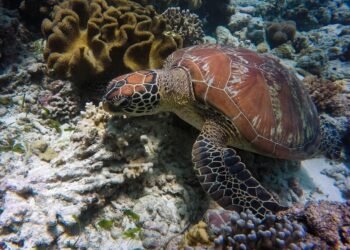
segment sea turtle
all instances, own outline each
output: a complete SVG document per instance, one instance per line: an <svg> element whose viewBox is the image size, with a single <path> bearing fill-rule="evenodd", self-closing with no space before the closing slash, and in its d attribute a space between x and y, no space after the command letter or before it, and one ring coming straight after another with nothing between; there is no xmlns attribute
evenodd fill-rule
<svg viewBox="0 0 350 250"><path fill-rule="evenodd" d="M216 45L198 45L178 50L169 56L163 69L151 70L143 70L117 77L109 83L103 101L104 109L115 114L144 115L157 113L161 111L171 111L190 124L199 129L200 133L193 146L192 155L195 171L204 190L225 209L251 210L262 217L269 211L275 212L283 208L265 188L254 178L231 146L271 157L286 159L303 159L312 155L317 151L320 140L319 118L315 107L303 86L294 74L280 64L277 59L242 48L234 48Z"/></svg>

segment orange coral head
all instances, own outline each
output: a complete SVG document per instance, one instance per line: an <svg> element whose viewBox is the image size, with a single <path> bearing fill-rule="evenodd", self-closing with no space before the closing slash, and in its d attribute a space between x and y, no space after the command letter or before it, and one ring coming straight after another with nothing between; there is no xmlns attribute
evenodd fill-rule
<svg viewBox="0 0 350 250"><path fill-rule="evenodd" d="M134 115L155 114L160 101L159 88L157 82L158 75L156 71L149 70L147 71L138 71L133 73L120 76L110 81L108 85L106 94L103 98L103 106L105 110L114 114L121 114L125 113Z"/></svg>

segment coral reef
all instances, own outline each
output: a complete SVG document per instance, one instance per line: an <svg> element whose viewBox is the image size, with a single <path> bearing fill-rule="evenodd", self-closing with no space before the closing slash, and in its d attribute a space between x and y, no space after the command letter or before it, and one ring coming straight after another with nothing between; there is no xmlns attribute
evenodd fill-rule
<svg viewBox="0 0 350 250"><path fill-rule="evenodd" d="M350 103L349 105L350 98L350 94L349 90L347 90L349 83L346 82L346 80L342 80L332 81L314 76L306 76L303 80L303 82L307 88L311 97L317 108L320 113L325 112L334 116L343 116L350 117Z"/></svg>
<svg viewBox="0 0 350 250"><path fill-rule="evenodd" d="M350 203L348 202L343 203L324 201L320 201L318 202L309 202L303 207L297 206L287 211L289 217L303 222L308 229L308 233L307 238L317 243L318 247L315 249L348 249L350 246L349 237L350 209Z"/></svg>
<svg viewBox="0 0 350 250"><path fill-rule="evenodd" d="M0 248L22 249L41 248L95 248L110 249L117 245L126 249L161 247L174 236L183 232L189 223L197 218L208 202L193 172L190 156L191 143L195 134L174 125L172 116L163 115L158 117L128 119L112 118L100 108L90 103L86 105L84 112L65 122L68 115L61 113L62 123L52 123L52 118L43 117L43 106L38 102L45 93L67 100L74 96L69 83L65 81L53 81L46 76L42 70L42 63L33 62L34 57L30 52L26 64L21 64L19 72L12 72L3 76L0 100L2 109L0 117L0 166L0 195ZM154 130L154 122L160 125Z"/></svg>
<svg viewBox="0 0 350 250"><path fill-rule="evenodd" d="M78 115L80 111L81 102L76 91L74 91L70 82L66 81L59 80L55 80L55 81L48 83L44 90L40 92L38 100L39 104L41 104L43 108L41 113L44 118L50 118L58 121L61 123L68 122Z"/></svg>
<svg viewBox="0 0 350 250"><path fill-rule="evenodd" d="M304 213L307 221L307 226L311 227L311 231L313 232L323 240L324 240L329 244L336 247L340 247L340 242L344 239L349 239L349 232L347 232L347 236L343 238L339 233L340 231L342 234L343 226L348 227L350 223L350 214L349 207L342 205L334 204L330 204L326 202L318 202L320 203L313 204L311 203L306 206Z"/></svg>
<svg viewBox="0 0 350 250"><path fill-rule="evenodd" d="M330 159L334 159L347 158L344 156L346 148L344 148L345 138L349 132L350 116L350 95L349 82L346 80L340 80L332 81L314 76L306 76L303 81L308 90L311 97L316 106L317 109L321 115L320 116L322 138L320 150Z"/></svg>
<svg viewBox="0 0 350 250"><path fill-rule="evenodd" d="M200 221L189 229L185 234L184 239L184 245L194 246L197 245L205 245L210 243L209 238L209 236L207 232L208 228L207 224L203 221Z"/></svg>
<svg viewBox="0 0 350 250"><path fill-rule="evenodd" d="M2 74L6 68L10 65L16 60L18 62L21 57L21 53L25 46L23 43L27 42L29 34L28 32L19 21L19 16L17 12L13 10L10 10L0 7L0 74Z"/></svg>
<svg viewBox="0 0 350 250"><path fill-rule="evenodd" d="M239 47L240 45L238 38L232 35L229 29L223 26L217 26L216 31L216 38L218 44L227 45L234 47Z"/></svg>
<svg viewBox="0 0 350 250"><path fill-rule="evenodd" d="M275 55L280 58L287 59L294 59L295 57L295 50L292 45L288 43L284 43L275 48L271 50L271 53Z"/></svg>
<svg viewBox="0 0 350 250"><path fill-rule="evenodd" d="M195 230L197 236L199 230L207 230L201 232L202 237L191 237L192 241L184 241L177 246L184 244L186 250L197 249L257 249L347 249L350 243L349 238L350 204L324 201L319 202L310 202L306 204L305 208L299 205L295 206L287 211L278 216L274 215L268 215L265 219L261 220L257 218L250 212L241 212L240 214L220 209L211 209L207 211L204 217L205 223L200 222L185 234L187 235ZM198 239L207 238L209 234L209 242L202 242Z"/></svg>
<svg viewBox="0 0 350 250"><path fill-rule="evenodd" d="M183 46L185 47L189 46L203 43L204 33L202 27L202 23L198 16L192 13L188 10L181 10L180 8L172 7L174 8L169 8L161 15L165 17L167 25L170 27L171 31L182 36L183 40Z"/></svg>
<svg viewBox="0 0 350 250"><path fill-rule="evenodd" d="M296 249L300 248L305 249L311 249L314 245L311 243L305 244L303 241L306 235L305 228L296 222L292 222L285 216L282 218L278 218L274 215L269 215L263 220L258 219L249 211L240 213L218 209L211 209L206 212L205 217L206 224L207 222L209 234L211 238L215 249L282 249Z"/></svg>
<svg viewBox="0 0 350 250"><path fill-rule="evenodd" d="M350 198L350 172L348 164L350 148L349 112L350 74L349 68L350 52L349 3L342 0L265 0L206 1L180 0L134 0L142 5L124 0L2 0L0 6L0 249L116 249L179 249L223 249L231 244L235 249L262 249L278 249L288 245L305 249L350 249L350 203L316 201L322 199L343 201ZM51 79L46 73L46 64L43 59L43 43L50 71L58 76L82 83L103 84L105 79L138 68L157 66L170 53L181 46L182 40L185 46L200 42L203 35L201 29L206 31L204 41L256 49L262 53L272 53L303 76L319 112L323 132L326 136L321 149L331 160L323 157L303 162L278 160L240 151L243 160L257 178L282 204L292 207L287 211L260 221L248 212L239 214L218 209L208 211L203 219L204 210L217 207L203 191L193 171L190 151L197 132L171 115L165 114L143 118L110 117L98 105L84 104L85 98L78 90L91 91L95 86L80 86L68 80ZM270 50L267 42L265 25L268 21L276 23L282 20L295 20L298 31L294 38ZM158 15L171 6L191 8L191 12L175 9L175 18ZM42 27L47 41L36 39L40 21L51 14ZM287 235L291 228L296 235Z"/></svg>
<svg viewBox="0 0 350 250"><path fill-rule="evenodd" d="M344 117L340 117L334 118L324 113L320 115L320 123L322 138L320 146L320 151L324 153L328 158L333 159L340 159L343 150L344 136L348 133L350 121L349 118Z"/></svg>
<svg viewBox="0 0 350 250"><path fill-rule="evenodd" d="M175 7L179 7L182 9L188 9L192 11L199 9L202 6L203 2L202 0L153 0L135 0L135 2L137 2L143 5L143 6L150 5L154 6L157 11L162 12L169 8Z"/></svg>
<svg viewBox="0 0 350 250"><path fill-rule="evenodd" d="M250 21L250 20L252 17L251 15L243 13L238 13L240 12L236 13L230 17L230 22L229 20L228 27L230 28L231 32L234 32L242 29L242 28L247 26Z"/></svg>
<svg viewBox="0 0 350 250"><path fill-rule="evenodd" d="M246 37L249 39L256 45L260 44L260 43L264 42L264 25L262 19L257 17L253 17L248 24L247 28L247 32Z"/></svg>
<svg viewBox="0 0 350 250"><path fill-rule="evenodd" d="M302 32L302 44L295 44L296 50L300 52L300 59L305 63L302 68L314 74L320 75L324 78L332 80L350 79L350 74L348 70L348 63L346 60L346 55L348 48L348 42L350 38L350 34L346 32L347 27L339 24L335 24L333 25L328 25L318 29L312 30L308 32ZM313 66L308 68L307 64ZM315 53L320 55L315 57ZM319 59L320 63L315 62ZM303 47L301 49L296 47ZM297 62L299 63L299 58ZM320 70L317 69L318 66Z"/></svg>
<svg viewBox="0 0 350 250"><path fill-rule="evenodd" d="M332 168L323 170L322 173L334 179L335 180L335 184L339 189L342 193L343 197L347 198L345 199L350 199L350 170L344 165L340 164L338 165L334 165Z"/></svg>
<svg viewBox="0 0 350 250"><path fill-rule="evenodd" d="M313 74L320 76L327 66L328 58L325 52L321 49L310 47L306 49L301 51L301 52L296 60L297 64L297 66Z"/></svg>
<svg viewBox="0 0 350 250"><path fill-rule="evenodd" d="M266 34L267 40L271 47L273 48L285 43L288 41L293 41L296 33L296 27L295 22L291 21L284 21L286 22L275 23L275 22L267 24L266 30Z"/></svg>
<svg viewBox="0 0 350 250"><path fill-rule="evenodd" d="M301 30L308 30L318 28L323 25L325 25L337 23L342 24L350 24L350 11L349 6L341 1L319 0L313 1L315 0L293 0L291 1L285 1L285 3L279 14L280 14L282 18L294 20L297 24L298 28L299 26Z"/></svg>
<svg viewBox="0 0 350 250"><path fill-rule="evenodd" d="M348 26L336 25L329 25L321 28L313 30L307 33L307 38L311 44L315 47L323 50L327 52L328 59L333 60L337 59L341 57L346 53L348 46L348 41L350 38L350 34L347 33L346 30Z"/></svg>
<svg viewBox="0 0 350 250"><path fill-rule="evenodd" d="M157 14L151 6L143 7L135 2L122 0L95 0L91 1L81 0L67 0L55 7L52 16L52 20L45 19L42 24L42 31L47 40L44 56L50 71L63 78L68 78L78 82L91 81L99 76L99 81L105 77L109 77L135 70L160 67L167 56L182 45L182 40L180 36L167 30L166 23L163 17Z"/></svg>
<svg viewBox="0 0 350 250"><path fill-rule="evenodd" d="M29 150L25 158L13 152L1 153L0 164L7 167L1 171L2 180L0 186L2 197L1 202L0 227L2 247L17 247L22 248L43 247L50 248L53 244L61 248L75 246L79 248L108 248L108 244L124 245L129 244L127 249L141 247L150 248L164 246L169 239L181 232L201 207L204 195L199 184L188 184L197 188L179 184L186 180L191 183L192 168L187 167L190 163L190 155L180 163L175 163L173 154L177 149L173 147L171 141L162 142L159 137L170 133L169 127L165 125L164 130L154 131L149 119L111 119L102 109L91 104L87 104L86 109L81 115L73 132L67 124L61 126L61 133L40 123L31 112L28 116L34 124L43 131L39 134L30 133L15 139L19 142L31 138L33 142L32 155ZM55 157L43 159L40 155L49 148L55 152ZM109 231L96 225L106 220L113 221ZM139 219L130 218L130 213L125 214L124 209L130 209L139 216ZM19 134L16 128L10 128L8 132L12 134ZM24 114L21 119L15 118L26 126ZM14 158L19 158L17 162L12 162ZM177 176L182 176L181 180L177 180ZM135 240L129 242L130 237Z"/></svg>

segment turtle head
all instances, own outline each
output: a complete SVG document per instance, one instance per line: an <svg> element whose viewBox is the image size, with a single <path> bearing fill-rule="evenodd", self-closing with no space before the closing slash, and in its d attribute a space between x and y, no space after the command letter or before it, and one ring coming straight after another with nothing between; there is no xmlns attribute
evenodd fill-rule
<svg viewBox="0 0 350 250"><path fill-rule="evenodd" d="M113 114L129 114L135 116L149 114L153 114L158 111L160 100L159 87L157 82L158 78L158 72L151 70L146 71L138 71L133 73L120 76L110 81L107 88L107 91L103 98L103 106L105 110Z"/></svg>

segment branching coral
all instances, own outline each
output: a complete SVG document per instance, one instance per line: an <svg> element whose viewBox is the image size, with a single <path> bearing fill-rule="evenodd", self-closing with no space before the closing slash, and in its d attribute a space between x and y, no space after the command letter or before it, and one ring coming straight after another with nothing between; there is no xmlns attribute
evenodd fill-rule
<svg viewBox="0 0 350 250"><path fill-rule="evenodd" d="M168 24L173 32L182 36L183 40L184 47L192 45L199 44L203 42L204 33L202 27L202 23L198 16L192 13L188 10L180 10L180 8L174 8L169 8L162 14L166 19Z"/></svg>
<svg viewBox="0 0 350 250"><path fill-rule="evenodd" d="M325 112L332 115L337 116L350 116L350 94L347 92L345 87L346 83L345 81L332 81L320 78L313 76L306 76L303 81L308 90L311 97L317 108L319 112Z"/></svg>
<svg viewBox="0 0 350 250"><path fill-rule="evenodd" d="M221 210L209 210L206 215L206 221L210 228L210 233L215 236L214 242L218 250L219 249L227 249L227 247L231 247L235 249L298 249L301 245L300 241L305 237L306 233L303 227L298 223L289 221L288 217L284 217L280 219L273 215L268 215L263 221L254 216L250 211L238 213L236 212ZM301 244L305 246L307 244Z"/></svg>
<svg viewBox="0 0 350 250"><path fill-rule="evenodd" d="M291 21L284 21L286 22L276 23L274 22L267 25L266 33L268 42L272 48L276 47L288 41L293 41L294 38L296 33L296 27L295 22Z"/></svg>
<svg viewBox="0 0 350 250"><path fill-rule="evenodd" d="M90 81L96 77L107 77L145 68L156 68L162 66L164 59L172 52L182 46L182 38L176 34L168 35L165 19L156 13L154 9L150 6L143 7L135 2L123 0L67 0L54 8L52 15L52 20L45 19L42 24L42 31L47 40L44 56L50 70L60 77L69 78L77 82L83 82Z"/></svg>

